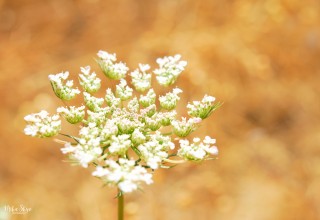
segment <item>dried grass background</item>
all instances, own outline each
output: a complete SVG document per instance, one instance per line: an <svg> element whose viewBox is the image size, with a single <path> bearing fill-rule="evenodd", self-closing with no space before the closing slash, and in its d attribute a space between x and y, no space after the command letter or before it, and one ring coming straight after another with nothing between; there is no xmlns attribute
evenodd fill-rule
<svg viewBox="0 0 320 220"><path fill-rule="evenodd" d="M99 72L93 58L99 49L117 53L119 60L125 61L132 70L140 63L149 63L155 68L155 58L180 53L189 64L177 83L184 91L179 109L183 115L183 106L189 101L200 99L207 92L225 104L210 117L194 135L202 136L211 135L217 139L220 152L219 160L206 162L199 165L190 163L178 166L173 169L156 172L153 185L143 187L145 192L136 192L126 196L126 220L200 219L253 220L306 220L320 219L320 57L320 0L267 0L263 1L249 0L135 0L0 0L0 91L1 97L0 120L0 204L15 205L23 204L32 208L31 212L24 216L13 215L11 219L54 220L81 219L85 220L116 219L116 189L103 188L101 182L91 176L89 171L64 163L58 145L52 141L27 137L22 132L24 125L24 115L44 109L54 112L62 103L54 96L47 78L48 74L69 70L75 77L81 66L90 65Z"/></svg>

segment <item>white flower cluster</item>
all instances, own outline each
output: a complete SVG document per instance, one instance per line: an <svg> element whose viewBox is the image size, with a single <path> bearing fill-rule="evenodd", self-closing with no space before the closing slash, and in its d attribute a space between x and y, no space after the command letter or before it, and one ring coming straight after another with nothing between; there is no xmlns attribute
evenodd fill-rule
<svg viewBox="0 0 320 220"><path fill-rule="evenodd" d="M189 116L198 117L202 119L204 119L208 117L212 112L221 106L221 104L219 103L214 104L215 98L211 96L205 95L203 99L200 101L193 101L193 103L194 104L188 103L187 107Z"/></svg>
<svg viewBox="0 0 320 220"><path fill-rule="evenodd" d="M71 140L58 140L59 143L65 143L61 150L69 159L73 163L80 165L85 168L96 167L92 175L98 177L105 183L112 186L116 186L124 193L131 192L139 188L142 183L152 184L152 172L157 169L170 167L168 163L179 163L187 161L202 161L216 156L218 152L215 146L215 140L207 136L202 142L196 137L191 145L188 141L179 139L187 136L198 128L200 122L211 114L217 107L212 96L207 96L200 102L189 103L187 107L190 118L177 119L177 113L175 109L180 98L181 89L176 88L162 96L157 95L151 85L151 74L147 73L151 66L139 64L139 70L131 71L131 86L125 78L128 68L122 63L116 63L116 56L103 51L99 51L97 61L105 75L112 79L121 81L112 89L107 87L104 99L96 97L92 94L100 88L101 81L94 72L90 73L91 69L89 66L81 68L79 76L80 83L83 89L84 105L79 107L71 106L57 108L57 112L71 124L79 123L79 130L78 135L74 136L68 134L60 133L61 125L58 115L51 116L45 111L24 117L28 124L24 131L28 135L39 137L49 137L60 134ZM161 67L154 72L159 83L164 86L173 84L186 65L186 61L180 61L180 54L173 57L158 58L157 62ZM63 100L69 100L81 92L72 88L73 82L68 80L64 86L62 82L68 78L69 72L49 76L53 89L57 96ZM180 141L180 147L175 147L175 140ZM171 160L173 156L181 157L181 160ZM135 93L134 89L140 93Z"/></svg>
<svg viewBox="0 0 320 220"><path fill-rule="evenodd" d="M60 132L61 128L61 122L58 115L49 116L49 112L43 110L38 113L28 115L24 117L25 121L28 123L24 131L25 134L31 136L43 138L46 137L51 137L56 135Z"/></svg>
<svg viewBox="0 0 320 220"><path fill-rule="evenodd" d="M156 61L159 65L159 69L154 70L154 73L157 75L156 78L159 84L165 86L169 86L173 84L184 69L188 62L184 61L180 61L181 57L181 55L175 55L174 57L170 56L162 58L158 58Z"/></svg>
<svg viewBox="0 0 320 220"><path fill-rule="evenodd" d="M101 148L99 147L92 147L95 145L91 145L89 144L94 144L97 140L98 139L93 139L88 143L83 142L85 141L81 141L84 143L73 146L69 143L66 144L65 147L61 149L62 153L64 154L68 154L71 162L73 162L76 164L80 164L82 167L87 168L89 164L97 158L102 152Z"/></svg>
<svg viewBox="0 0 320 220"><path fill-rule="evenodd" d="M124 156L132 144L130 139L130 135L126 134L121 134L123 135L116 136L112 136L111 141L111 143L108 149L111 154L115 154L117 155Z"/></svg>
<svg viewBox="0 0 320 220"><path fill-rule="evenodd" d="M153 104L155 104L156 98L156 94L152 88L147 92L147 94L145 95L140 95L139 103L144 107L147 107Z"/></svg>
<svg viewBox="0 0 320 220"><path fill-rule="evenodd" d="M97 98L93 96L86 92L83 92L84 98L85 103L88 108L92 111L95 112L99 111L101 107L104 102L104 99L102 98Z"/></svg>
<svg viewBox="0 0 320 220"><path fill-rule="evenodd" d="M141 155L141 159L143 159L151 169L158 169L160 164L163 160L164 159L168 157L168 152L169 150L173 150L175 147L174 143L171 142L171 138L167 136L162 135L158 130L156 133L149 136L149 141L145 142L146 143L138 145L138 150L140 151Z"/></svg>
<svg viewBox="0 0 320 220"><path fill-rule="evenodd" d="M120 84L116 86L116 96L122 100L123 101L130 99L132 97L133 89L127 86L127 83L125 79L121 79L120 82Z"/></svg>
<svg viewBox="0 0 320 220"><path fill-rule="evenodd" d="M89 123L87 127L82 127L79 132L80 138L75 138L75 139L77 143L75 144L70 143L66 143L64 148L61 149L62 153L67 154L68 154L71 161L76 164L79 164L85 168L87 168L89 164L90 163L95 160L101 155L102 151L102 149L100 145L101 140L100 135L100 129L97 128L95 123Z"/></svg>
<svg viewBox="0 0 320 220"><path fill-rule="evenodd" d="M99 90L101 86L101 79L97 78L95 71L90 74L90 71L91 67L89 66L85 66L87 67L81 67L80 69L82 74L79 74L80 85L81 85L85 92L92 93L93 93Z"/></svg>
<svg viewBox="0 0 320 220"><path fill-rule="evenodd" d="M108 106L118 107L121 103L121 99L116 97L115 96L111 89L109 88L106 90L106 94L105 99L107 103Z"/></svg>
<svg viewBox="0 0 320 220"><path fill-rule="evenodd" d="M94 176L99 177L103 180L109 185L114 186L118 186L120 190L124 193L128 193L138 189L139 185L143 182L147 184L153 183L152 178L152 174L148 173L146 169L139 165L136 165L136 162L133 160L128 160L121 157L118 162L111 160L106 160L104 166L97 166L95 171L91 174Z"/></svg>
<svg viewBox="0 0 320 220"><path fill-rule="evenodd" d="M177 155L187 160L197 161L201 161L202 160L206 157L213 155L215 156L218 155L218 151L217 147L212 144L216 144L216 140L211 138L207 135L204 140L201 143L200 138L194 138L192 144L190 144L188 140L181 140L179 141L180 145L180 149L178 151Z"/></svg>
<svg viewBox="0 0 320 220"><path fill-rule="evenodd" d="M140 92L144 92L145 91L151 87L151 74L146 73L146 71L150 69L150 66L147 64L139 64L139 69L134 70L136 71L131 72L132 82L132 83L136 90Z"/></svg>
<svg viewBox="0 0 320 220"><path fill-rule="evenodd" d="M117 63L114 62L118 59L116 59L116 55L114 54L110 54L104 51L102 51L100 50L97 54L100 59L98 60L98 64L99 64L104 74L111 79L118 80L124 78L129 69L126 65L126 64L121 62Z"/></svg>
<svg viewBox="0 0 320 220"><path fill-rule="evenodd" d="M173 89L173 92L169 93L168 92L165 96L161 96L159 97L160 105L161 107L167 110L172 110L176 108L177 103L180 98L178 95L180 93L182 93L182 90L178 88Z"/></svg>
<svg viewBox="0 0 320 220"><path fill-rule="evenodd" d="M175 120L174 119L171 123L173 127L173 131L177 136L181 137L185 137L195 130L196 129L198 124L202 121L201 118L191 118L187 120L185 117L184 118L183 116L181 121Z"/></svg>
<svg viewBox="0 0 320 220"><path fill-rule="evenodd" d="M160 112L159 111L158 116L160 119L162 126L167 126L171 125L171 124L174 120L176 118L177 112L174 110L167 112Z"/></svg>
<svg viewBox="0 0 320 220"><path fill-rule="evenodd" d="M68 107L61 107L57 108L57 112L61 114L69 123L74 124L78 123L82 121L83 121L85 114L85 110L84 112L85 106L76 107L74 106L70 106Z"/></svg>
<svg viewBox="0 0 320 220"><path fill-rule="evenodd" d="M63 100L69 100L73 99L76 95L80 93L80 90L71 88L73 87L73 80L71 80L66 81L67 80L69 75L69 73L67 70L66 72L62 72L54 75L53 74L49 75L49 79L53 90L57 97ZM65 81L67 82L64 85L64 81Z"/></svg>

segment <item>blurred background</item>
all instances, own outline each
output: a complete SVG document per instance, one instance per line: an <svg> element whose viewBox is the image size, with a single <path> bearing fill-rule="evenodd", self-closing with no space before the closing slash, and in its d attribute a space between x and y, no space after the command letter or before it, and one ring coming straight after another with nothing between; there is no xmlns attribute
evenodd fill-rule
<svg viewBox="0 0 320 220"><path fill-rule="evenodd" d="M320 85L320 0L224 0L138 0L0 0L0 94L1 98L0 119L0 205L23 206L33 209L30 213L23 215L12 215L10 219L59 220L77 219L90 220L116 219L116 189L102 186L100 181L92 177L90 171L65 163L58 144L52 140L27 137L23 133L25 115L45 109L52 112L62 104L53 93L47 78L49 74L68 70L75 79L80 66L90 65L103 78L93 58L100 49L117 54L118 59L127 63L131 70L137 68L138 63L148 63L155 69L155 59L160 56L179 54L189 62L186 71L180 76L177 85L184 90L179 108L180 114L185 114L184 107L188 101L199 100L206 93L214 96L225 104L211 116L194 135L202 137L209 135L216 138L220 152L219 159L199 164L186 163L169 170L157 171L154 177L155 183L144 187L144 192L136 192L127 196L125 214L127 220L174 219L280 220L320 219Z"/></svg>

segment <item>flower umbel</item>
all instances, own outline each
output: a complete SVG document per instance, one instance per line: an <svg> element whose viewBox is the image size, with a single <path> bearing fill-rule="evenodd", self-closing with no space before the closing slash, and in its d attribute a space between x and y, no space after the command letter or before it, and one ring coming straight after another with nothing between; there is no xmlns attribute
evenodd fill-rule
<svg viewBox="0 0 320 220"><path fill-rule="evenodd" d="M147 107L153 104L155 104L156 99L156 95L153 89L151 88L147 93L146 95L141 95L139 101L139 102L143 107Z"/></svg>
<svg viewBox="0 0 320 220"><path fill-rule="evenodd" d="M139 69L136 70L131 73L132 81L132 83L137 91L142 92L143 92L150 88L151 86L151 74L146 73L146 71L150 69L150 66L147 64L139 64Z"/></svg>
<svg viewBox="0 0 320 220"><path fill-rule="evenodd" d="M97 79L96 73L92 72L90 75L90 66L85 66L87 67L82 67L80 68L82 74L79 74L79 78L80 84L84 90L85 92L92 93L97 92L100 88L101 84L101 81L98 77Z"/></svg>
<svg viewBox="0 0 320 220"><path fill-rule="evenodd" d="M126 80L122 79L120 80L120 84L116 86L116 96L122 100L123 101L130 99L132 96L133 89L131 89L128 85L127 87L127 83Z"/></svg>
<svg viewBox="0 0 320 220"><path fill-rule="evenodd" d="M92 175L100 178L109 185L114 186L118 186L120 190L124 193L131 192L138 189L138 188L141 183L152 184L152 174L148 173L146 169L139 165L136 165L136 162L133 160L128 160L121 157L118 162L111 160L106 160L104 166L97 166L96 169L92 174Z"/></svg>
<svg viewBox="0 0 320 220"><path fill-rule="evenodd" d="M181 121L175 120L174 119L171 123L173 127L173 131L177 136L181 137L185 137L191 133L192 132L196 130L198 124L202 121L201 118L191 118L187 120L187 119L183 117Z"/></svg>
<svg viewBox="0 0 320 220"><path fill-rule="evenodd" d="M28 115L24 117L24 118L27 123L27 125L24 131L26 135L43 138L46 137L51 137L57 135L61 129L61 122L58 115L49 116L49 112L43 110L38 113Z"/></svg>
<svg viewBox="0 0 320 220"><path fill-rule="evenodd" d="M199 138L194 138L192 144L190 144L188 140L181 140L179 141L180 145L180 149L178 151L178 156L179 156L187 160L198 161L200 161L207 157L211 155L215 156L218 154L218 150L216 146L212 145L216 143L216 140L211 138L207 135L204 140L201 142Z"/></svg>
<svg viewBox="0 0 320 220"><path fill-rule="evenodd" d="M117 62L116 55L103 51L99 51L97 61L103 73L110 79L119 80L114 87L107 88L103 99L92 95L101 88L101 82L96 73L91 71L91 66L80 67L79 82L83 90L83 106L69 106L64 101L64 106L58 107L55 114L51 116L45 110L25 117L27 125L24 131L26 135L37 137L50 137L60 134L69 140L55 140L65 145L60 149L72 163L92 170L92 175L102 180L105 184L118 187L121 193L128 193L139 189L142 184L151 184L154 171L161 168L171 168L170 164L176 164L188 161L201 161L217 157L218 151L215 139L206 136L201 142L200 138L194 138L192 144L185 138L199 127L200 123L219 107L221 103L214 103L215 98L206 94L201 101L195 101L187 105L189 118L182 117L178 120L176 108L182 91L178 86L160 97L151 86L151 80L153 71L159 84L166 87L172 85L187 65L187 61L181 61L181 55L170 56L157 59L158 68L149 72L150 68L149 64L139 64L139 68L130 73L131 80L125 80L129 69L123 62ZM49 79L55 94L63 101L71 100L81 91L73 87L73 80L68 80L69 72L63 72L55 75L49 75ZM78 124L78 135L74 136L69 134L60 133L61 125L59 115L72 124ZM180 160L170 158L180 157ZM180 142L176 147L175 142Z"/></svg>
<svg viewBox="0 0 320 220"><path fill-rule="evenodd" d="M69 100L73 99L76 95L80 93L80 90L72 88L73 84L73 80L71 80L66 81L69 76L69 72L67 70L66 72L62 72L54 75L49 75L49 79L53 90L57 97L61 99L62 100ZM65 80L66 82L64 85L64 82Z"/></svg>
<svg viewBox="0 0 320 220"><path fill-rule="evenodd" d="M90 110L94 112L98 112L100 109L104 101L104 99L102 98L97 98L93 96L92 97L89 93L85 92L83 93L84 97L84 100L86 105Z"/></svg>
<svg viewBox="0 0 320 220"><path fill-rule="evenodd" d="M176 108L177 103L180 98L178 95L180 93L182 93L182 90L178 88L175 88L171 93L167 93L165 96L161 96L159 97L160 105L163 108L167 110L172 110Z"/></svg>
<svg viewBox="0 0 320 220"><path fill-rule="evenodd" d="M71 106L69 107L61 107L57 108L57 112L61 114L69 123L74 124L78 123L82 121L83 121L85 114L85 110L84 112L85 106L75 107L76 106Z"/></svg>
<svg viewBox="0 0 320 220"><path fill-rule="evenodd" d="M200 101L193 101L193 104L190 104L190 102L187 106L189 115L194 117L198 117L202 119L204 119L208 117L212 112L221 106L221 103L214 103L215 99L215 98L211 96L205 95L203 99Z"/></svg>
<svg viewBox="0 0 320 220"><path fill-rule="evenodd" d="M115 54L110 54L104 51L102 51L100 50L97 55L100 59L97 60L97 61L101 68L104 74L111 79L115 80L119 80L125 77L127 72L128 72L129 68L123 63L122 62L116 63L114 62L117 60Z"/></svg>
<svg viewBox="0 0 320 220"><path fill-rule="evenodd" d="M184 69L188 62L184 61L180 61L181 55L177 54L179 55L165 57L163 58L159 58L155 61L159 64L159 69L154 70L155 75L156 73L156 78L159 84L165 86L169 86L173 84Z"/></svg>

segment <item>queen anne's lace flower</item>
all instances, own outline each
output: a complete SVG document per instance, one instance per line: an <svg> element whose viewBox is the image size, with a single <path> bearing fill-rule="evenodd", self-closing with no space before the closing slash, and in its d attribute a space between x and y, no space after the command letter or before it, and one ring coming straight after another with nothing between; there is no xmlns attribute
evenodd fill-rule
<svg viewBox="0 0 320 220"><path fill-rule="evenodd" d="M198 117L202 119L204 119L208 117L212 112L221 106L221 104L219 103L214 104L215 98L211 96L205 95L202 101L193 101L193 104L189 103L187 106L188 110L188 114L194 117Z"/></svg>
<svg viewBox="0 0 320 220"><path fill-rule="evenodd" d="M87 110L87 116L88 116L86 120L83 121L87 124L92 123L98 124L96 125L101 125L106 121L106 117L110 114L111 110L111 109L107 107L105 108L100 108L98 112L94 112L89 110Z"/></svg>
<svg viewBox="0 0 320 220"><path fill-rule="evenodd" d="M214 139L207 136L201 142L199 138L194 138L192 144L187 140L179 138L188 136L192 132L196 130L200 122L211 114L220 105L214 104L214 98L206 95L201 101L196 101L187 105L188 113L191 117L178 120L175 109L180 98L181 89L176 88L157 99L157 95L151 85L151 75L150 66L146 64L139 64L139 69L130 73L132 85L128 85L125 79L128 69L125 64L117 61L115 54L110 54L104 51L99 51L97 61L105 75L111 79L120 80L114 89L108 88L104 98L96 98L91 94L95 92L101 87L101 81L89 66L80 68L79 80L83 89L84 105L79 107L69 106L56 108L58 114L51 116L45 111L27 116L25 118L27 125L25 129L25 134L38 137L49 137L59 134L71 139L68 141L56 140L65 145L61 150L68 158L70 162L89 169L95 167L92 175L101 179L105 184L118 187L121 193L128 193L138 189L142 183L151 184L153 171L160 168L171 168L170 164L176 164L188 161L200 161L216 157L218 152ZM158 82L164 86L172 85L188 63L180 61L181 55L156 59L160 67L153 71ZM69 73L65 72L49 76L54 93L62 100L70 100L81 92L77 89L73 89L73 80L67 80ZM71 124L79 123L79 131L77 136L61 133L61 123L59 114ZM171 136L180 142L180 147L176 148ZM132 90L145 93L138 96ZM174 160L170 157L179 157L183 160Z"/></svg>
<svg viewBox="0 0 320 220"><path fill-rule="evenodd" d="M140 110L141 115L143 118L146 117L152 117L156 112L156 106L157 105L153 104L151 105L146 108Z"/></svg>
<svg viewBox="0 0 320 220"><path fill-rule="evenodd" d="M116 61L117 60L116 58L116 54L111 54L105 51L99 50L97 54L98 57L108 63L112 63Z"/></svg>
<svg viewBox="0 0 320 220"><path fill-rule="evenodd" d="M172 92L168 93L164 96L160 96L159 98L160 104L161 107L167 110L172 110L176 108L177 103L180 98L178 95L180 93L182 93L182 90L178 88L174 88Z"/></svg>
<svg viewBox="0 0 320 220"><path fill-rule="evenodd" d="M125 155L125 154L130 147L131 145L130 135L126 134L121 134L123 135L113 136L112 135L111 143L110 147L108 149L111 154L117 153L115 154L120 155L122 156Z"/></svg>
<svg viewBox="0 0 320 220"><path fill-rule="evenodd" d="M180 137L185 137L195 130L196 129L198 124L201 122L201 118L191 118L187 120L186 118L182 117L182 119L181 121L175 120L174 119L171 123L173 127L173 130L176 135Z"/></svg>
<svg viewBox="0 0 320 220"><path fill-rule="evenodd" d="M49 137L57 135L60 132L61 128L61 122L58 115L49 116L49 112L43 110L38 113L28 115L24 117L24 118L27 123L27 125L25 129L24 128L24 133L31 136L44 138L45 137Z"/></svg>
<svg viewBox="0 0 320 220"><path fill-rule="evenodd" d="M107 184L113 186L118 186L121 191L125 193L131 192L138 189L138 188L141 183L152 184L152 174L148 173L146 169L139 165L136 165L134 160L128 160L121 157L118 162L111 160L106 160L104 167L98 166L92 175L100 178Z"/></svg>
<svg viewBox="0 0 320 220"><path fill-rule="evenodd" d="M139 145L138 148L141 153L141 157L147 164L150 168L154 169L158 169L160 164L161 164L162 160L168 157L168 150L173 150L175 146L174 145L171 141L171 138L167 136L161 135L159 131L158 131L154 134L149 136L149 140L143 144Z"/></svg>
<svg viewBox="0 0 320 220"><path fill-rule="evenodd" d="M138 112L140 108L138 100L135 96L134 98L129 101L127 106L129 111L133 113L138 113Z"/></svg>
<svg viewBox="0 0 320 220"><path fill-rule="evenodd" d="M158 117L160 118L162 126L167 126L171 125L171 123L175 118L177 114L177 113L174 109L173 111L167 112L160 112L158 113Z"/></svg>
<svg viewBox="0 0 320 220"><path fill-rule="evenodd" d="M199 138L194 138L192 144L190 144L188 140L181 140L179 141L180 145L180 149L178 151L178 156L179 156L187 160L199 161L211 155L215 156L218 154L218 150L216 146L212 145L216 143L216 140L211 138L207 135L204 140L201 142Z"/></svg>
<svg viewBox="0 0 320 220"><path fill-rule="evenodd" d="M73 80L70 80L66 81L67 79L69 75L69 73L67 70L66 72L62 72L54 75L49 75L49 79L53 90L57 97L63 100L69 100L73 99L76 95L80 93L80 90L71 88L73 87ZM65 84L64 81L65 81L67 82Z"/></svg>
<svg viewBox="0 0 320 220"><path fill-rule="evenodd" d="M86 149L84 147L80 147L80 145L78 145L77 149L72 153L74 154L69 154L71 161L74 160L74 162L79 163L82 167L87 168L90 163L95 160L101 155L102 151L102 149L97 147Z"/></svg>
<svg viewBox="0 0 320 220"><path fill-rule="evenodd" d="M146 127L147 127L151 130L153 131L157 131L161 126L162 125L161 123L162 119L163 118L159 117L158 113L156 113L150 117L145 117L145 121Z"/></svg>
<svg viewBox="0 0 320 220"><path fill-rule="evenodd" d="M139 128L136 128L132 134L131 139L134 145L138 145L144 143L146 141L146 137L143 133Z"/></svg>
<svg viewBox="0 0 320 220"><path fill-rule="evenodd" d="M106 94L105 99L108 105L109 106L116 107L120 106L121 102L121 99L116 97L115 96L111 89L109 87L106 91Z"/></svg>
<svg viewBox="0 0 320 220"><path fill-rule="evenodd" d="M188 62L184 61L180 61L181 55L175 55L174 57L170 56L162 58L158 58L156 61L159 65L159 69L154 70L154 73L157 75L156 78L159 84L165 86L169 86L173 84L184 69Z"/></svg>
<svg viewBox="0 0 320 220"><path fill-rule="evenodd" d="M85 92L83 93L84 97L84 100L86 105L91 111L95 112L99 111L104 101L104 99L102 98L97 98L93 96L92 97L89 93Z"/></svg>
<svg viewBox="0 0 320 220"><path fill-rule="evenodd" d="M75 107L76 106L71 106L69 107L61 107L57 108L57 112L61 114L69 123L74 124L81 122L84 118L85 114L84 108L85 110L85 106Z"/></svg>
<svg viewBox="0 0 320 220"><path fill-rule="evenodd" d="M101 85L101 80L98 78L97 77L95 72L92 72L90 75L90 66L85 66L87 67L81 67L81 73L83 74L79 74L79 78L80 84L84 90L85 92L92 93L98 91Z"/></svg>
<svg viewBox="0 0 320 220"><path fill-rule="evenodd" d="M130 74L132 78L132 83L137 91L142 92L143 92L150 88L151 86L151 74L146 73L146 71L150 69L150 66L147 64L139 64L139 69L137 69Z"/></svg>
<svg viewBox="0 0 320 220"><path fill-rule="evenodd" d="M98 159L102 152L102 149L100 145L101 141L100 134L100 130L96 123L89 123L87 127L82 127L79 132L80 138L77 138L77 144L73 147L71 143L66 143L64 148L61 149L64 154L68 154L69 158L73 163L80 164L82 167L87 168L89 164L93 161Z"/></svg>
<svg viewBox="0 0 320 220"><path fill-rule="evenodd" d="M156 99L156 95L153 89L150 89L147 93L146 95L140 95L139 103L144 107L147 107L153 104L155 104Z"/></svg>
<svg viewBox="0 0 320 220"><path fill-rule="evenodd" d="M101 141L104 143L108 144L112 141L110 137L117 136L119 130L117 125L114 119L108 119L102 128L100 135Z"/></svg>
<svg viewBox="0 0 320 220"><path fill-rule="evenodd" d="M117 63L113 63L117 60L115 54L110 54L104 51L99 51L98 54L97 54L100 59L99 58L98 63L100 66L105 75L111 79L118 80L119 80L125 77L129 69L125 64L121 62Z"/></svg>
<svg viewBox="0 0 320 220"><path fill-rule="evenodd" d="M133 89L131 89L131 88L127 86L127 84L126 80L122 79L120 80L120 84L116 86L116 96L122 100L123 101L130 99L132 97Z"/></svg>

